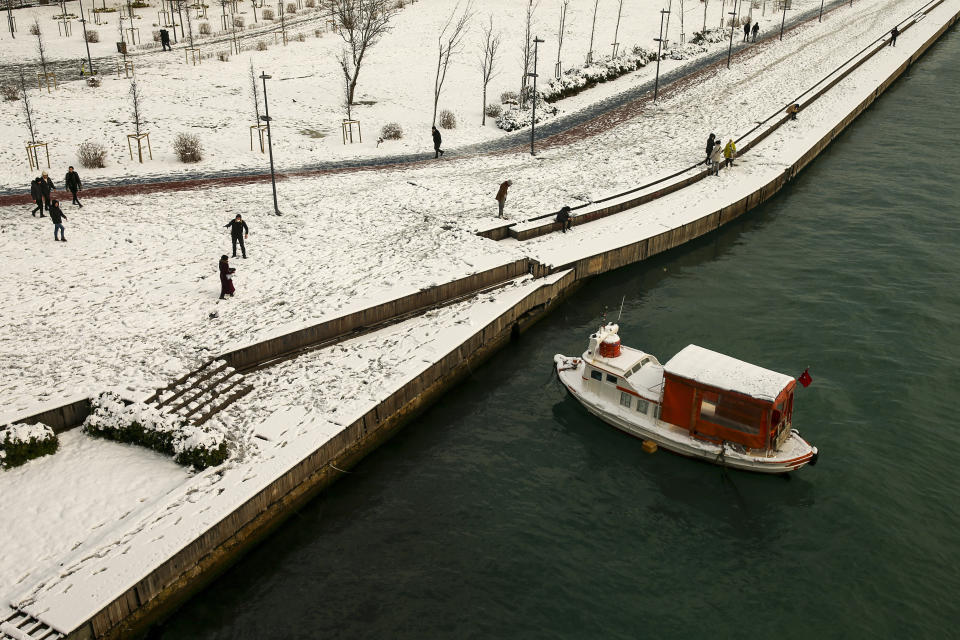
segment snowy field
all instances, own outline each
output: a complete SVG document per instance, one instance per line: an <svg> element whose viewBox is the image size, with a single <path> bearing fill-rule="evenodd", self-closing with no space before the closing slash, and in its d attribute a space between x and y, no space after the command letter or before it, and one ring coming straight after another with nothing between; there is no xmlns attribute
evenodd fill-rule
<svg viewBox="0 0 960 640"><path fill-rule="evenodd" d="M342 96L342 74L335 58L345 44L334 31L317 38L313 30L326 24L321 18L299 29L307 35L302 43L295 38L286 46L274 43L273 35L261 37L269 49L244 51L221 63L216 53L229 50L230 43L198 46L213 57L196 66L187 63L183 50L154 51L133 57L154 159L140 164L129 156L126 136L134 132L129 97L130 81L109 71L98 89L77 81L64 83L57 92L30 90L38 139L50 143L52 174L59 187L67 166L73 163L91 186L100 178L123 178L174 173L191 176L237 168L267 170L267 157L258 150L250 151L250 127L255 121L248 66L273 75L268 85L276 161L281 173L312 162L413 153L433 158L430 129L438 34L457 2L451 0L420 0L403 8L394 19L392 30L373 48L361 69L352 115L361 122L363 142L343 145L340 121L346 116ZM458 128L443 131L446 149L502 138L503 134L490 119L481 127L482 94L479 66L481 27L492 15L495 30L503 35L496 75L489 85L487 103L498 103L502 91L520 91L525 3L518 0L488 0L473 3L476 14L460 51L454 56L438 106L456 113ZM86 55L78 27L70 38L58 36L51 7L18 10L20 32L14 41L0 29L0 60L37 66L36 39L25 30L34 13L43 14L44 38L52 55L78 61ZM21 103L0 101L0 187L25 189L34 174L27 164L24 143L29 137ZM660 0L640 0L624 4L617 37L622 51L638 45L654 51L660 27ZM593 2L574 0L568 7L561 56L563 69L583 64L589 48ZM561 0L541 0L533 18L533 32L545 40L539 52L541 81L551 77L556 60ZM655 64L557 103L562 113L569 113L653 78ZM681 41L681 14L685 39L704 24L704 2L675 0L667 34L673 46ZM594 39L594 57L610 55L617 22L617 1L603 0L598 5ZM200 163L184 165L174 155L171 143L178 133L195 133L204 145L205 157ZM77 147L84 141L99 141L109 149L107 168L81 169L76 158ZM759 1L753 11L764 33L779 29L780 19L771 2ZM381 127L396 121L404 130L404 139L376 144ZM727 6L715 0L706 5L708 28L718 28ZM794 0L791 14L820 6L813 0ZM106 54L116 36L109 30L93 55ZM661 64L661 74L685 63L668 59ZM146 20L156 20L156 7L138 10ZM726 48L722 42L711 45L712 51ZM220 18L210 18L215 30Z"/></svg>

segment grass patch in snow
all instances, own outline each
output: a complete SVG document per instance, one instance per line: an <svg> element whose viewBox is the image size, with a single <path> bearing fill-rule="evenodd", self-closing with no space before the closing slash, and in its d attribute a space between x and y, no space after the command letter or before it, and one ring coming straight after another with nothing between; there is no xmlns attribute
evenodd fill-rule
<svg viewBox="0 0 960 640"><path fill-rule="evenodd" d="M327 133L322 131L313 129L306 128L299 131L300 134L313 138L317 139L325 137L328 135Z"/></svg>

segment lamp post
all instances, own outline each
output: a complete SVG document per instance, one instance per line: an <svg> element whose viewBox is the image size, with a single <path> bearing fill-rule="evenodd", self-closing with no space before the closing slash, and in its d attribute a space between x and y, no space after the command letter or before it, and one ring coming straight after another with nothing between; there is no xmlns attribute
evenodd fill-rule
<svg viewBox="0 0 960 640"><path fill-rule="evenodd" d="M787 0L781 0L783 8L783 15L782 19L780 35L779 39L782 41L784 28L785 24L785 16L787 8Z"/></svg>
<svg viewBox="0 0 960 640"><path fill-rule="evenodd" d="M272 139L270 126L271 118L270 119L267 103L267 89L266 80L273 77L262 72L260 77L263 81L264 93L264 105L265 115L261 115L259 118L267 123L267 131L269 155L273 196L276 216L281 216L278 205L275 176L274 164L272 150Z"/></svg>
<svg viewBox="0 0 960 640"><path fill-rule="evenodd" d="M732 53L732 48L734 29L734 19L736 15L736 0L734 0L734 10L728 14L731 15L731 24L730 39L728 53L727 68L730 69L730 64Z"/></svg>
<svg viewBox="0 0 960 640"><path fill-rule="evenodd" d="M534 55L534 72L526 74L533 79L533 96L531 124L531 138L530 142L531 146L530 154L535 156L535 149L534 145L535 141L535 121L537 97L536 88L538 49L538 44L545 41L535 36L534 41L535 48Z"/></svg>
<svg viewBox="0 0 960 640"><path fill-rule="evenodd" d="M663 38L664 14L668 14L669 10L663 9L660 12L661 14L660 37L655 39L658 43L658 49L656 73L654 102L656 101L658 96L659 74L661 54L661 50L664 39Z"/></svg>
<svg viewBox="0 0 960 640"><path fill-rule="evenodd" d="M80 21L83 28L84 38L88 60L90 75L94 75L95 72L92 63L92 59L90 54L89 43L87 39L86 22L82 5L82 0L80 0L79 6L80 16ZM8 6L11 3L8 1Z"/></svg>

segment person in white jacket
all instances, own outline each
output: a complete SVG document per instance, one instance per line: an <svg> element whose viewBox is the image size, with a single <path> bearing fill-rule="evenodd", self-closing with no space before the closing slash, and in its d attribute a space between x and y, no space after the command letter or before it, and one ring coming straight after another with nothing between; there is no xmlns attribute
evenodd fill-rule
<svg viewBox="0 0 960 640"><path fill-rule="evenodd" d="M718 137L714 144L713 150L710 155L710 164L711 162L712 175L717 176L721 165L724 159L723 152L723 144Z"/></svg>

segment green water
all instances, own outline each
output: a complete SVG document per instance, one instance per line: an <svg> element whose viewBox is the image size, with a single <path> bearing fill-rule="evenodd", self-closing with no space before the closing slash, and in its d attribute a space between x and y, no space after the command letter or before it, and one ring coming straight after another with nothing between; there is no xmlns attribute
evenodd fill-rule
<svg viewBox="0 0 960 640"><path fill-rule="evenodd" d="M541 638L732 637L929 638L958 637L960 570L956 406L960 346L958 126L955 110L960 101L960 33L955 30L775 200L711 236L645 263L596 279L353 471L169 620L155 635L167 638ZM691 342L792 375L809 366L815 383L798 393L794 423L821 451L820 463L786 479L735 472L661 452L645 455L638 442L590 416L549 377L553 353L581 353L604 305L616 310L625 295L621 334L625 342L666 359Z"/></svg>

